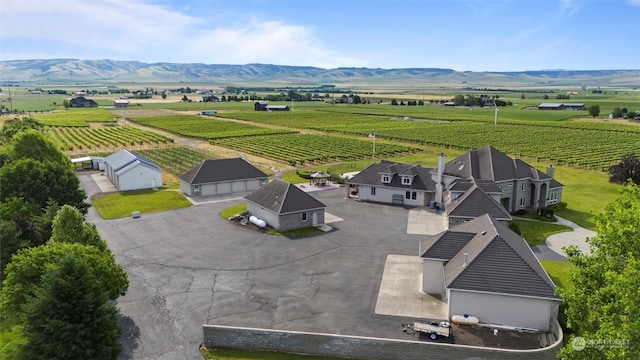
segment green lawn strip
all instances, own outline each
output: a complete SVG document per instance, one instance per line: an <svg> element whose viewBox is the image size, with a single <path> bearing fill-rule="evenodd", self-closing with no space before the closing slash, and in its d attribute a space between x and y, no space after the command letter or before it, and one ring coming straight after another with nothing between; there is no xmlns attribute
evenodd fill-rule
<svg viewBox="0 0 640 360"><path fill-rule="evenodd" d="M209 349L203 348L201 351L207 360L213 360L344 360L344 358L340 358L320 356L307 355L291 354L275 352L231 349L219 349L221 348Z"/></svg>
<svg viewBox="0 0 640 360"><path fill-rule="evenodd" d="M573 230L569 227L562 225L545 222L526 220L519 220L517 219L512 221L519 227L521 237L523 237L530 246L535 246L544 244L547 237L553 234L570 231Z"/></svg>
<svg viewBox="0 0 640 360"><path fill-rule="evenodd" d="M540 262L558 288L567 289L572 286L569 275L571 271L575 268L575 265L569 262L562 261L546 260L540 260Z"/></svg>
<svg viewBox="0 0 640 360"><path fill-rule="evenodd" d="M138 191L130 191L107 195L93 199L93 205L103 219L110 219L121 218L131 216L133 211L138 211L142 214L149 213L158 212L191 206L190 202L177 192L168 190L142 190Z"/></svg>
<svg viewBox="0 0 640 360"><path fill-rule="evenodd" d="M220 214L222 217L226 219L235 215L240 214L246 211L246 203L241 203L243 204L239 204L231 206L222 210Z"/></svg>

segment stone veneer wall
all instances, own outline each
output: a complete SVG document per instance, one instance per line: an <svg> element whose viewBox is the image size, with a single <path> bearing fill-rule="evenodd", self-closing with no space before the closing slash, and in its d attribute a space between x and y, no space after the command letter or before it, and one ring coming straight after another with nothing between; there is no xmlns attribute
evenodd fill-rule
<svg viewBox="0 0 640 360"><path fill-rule="evenodd" d="M232 348L330 356L377 360L389 359L420 360L435 358L445 360L503 360L513 359L524 360L557 360L556 354L563 344L562 333L559 326L554 326L556 342L546 348L527 350L511 350L460 345L390 339L289 331L209 325L203 325L203 344L208 347Z"/></svg>

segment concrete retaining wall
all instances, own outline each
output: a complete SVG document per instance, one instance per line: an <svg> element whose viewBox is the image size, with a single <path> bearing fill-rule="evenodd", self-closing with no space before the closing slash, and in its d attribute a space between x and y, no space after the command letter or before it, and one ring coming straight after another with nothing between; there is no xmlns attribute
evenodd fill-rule
<svg viewBox="0 0 640 360"><path fill-rule="evenodd" d="M447 360L459 360L463 359L476 360L500 360L504 359L533 360L557 359L556 353L562 346L562 332L557 337L557 341L547 348L530 350L507 350L447 344L362 337L275 330L208 325L203 325L204 345L208 347L233 348L331 356L378 360L394 359L413 360L421 360L432 358Z"/></svg>

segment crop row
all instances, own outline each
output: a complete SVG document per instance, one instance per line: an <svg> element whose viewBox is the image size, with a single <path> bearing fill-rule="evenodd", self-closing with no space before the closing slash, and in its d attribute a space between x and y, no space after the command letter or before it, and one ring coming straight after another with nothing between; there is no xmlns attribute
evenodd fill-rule
<svg viewBox="0 0 640 360"><path fill-rule="evenodd" d="M618 161L626 154L640 151L640 127L617 124L597 123L587 123L568 121L504 121L494 125L492 121L431 121L419 120L405 121L404 118L376 116L360 114L349 114L342 110L310 111L287 114L236 112L225 115L237 117L247 120L279 125L297 129L307 128L324 131L364 136L370 133L375 133L377 137L400 142L409 142L468 150L476 149L488 144L512 155L601 170L605 170L613 163Z"/></svg>
<svg viewBox="0 0 640 360"><path fill-rule="evenodd" d="M219 120L208 117L204 117L185 115L177 115L173 116L143 117L129 119L132 121L148 126L169 131L180 135L200 138L205 139L217 139L231 137L236 137L291 133L291 130L263 127L241 122Z"/></svg>
<svg viewBox="0 0 640 360"><path fill-rule="evenodd" d="M95 128L79 127L46 127L45 132L58 146L62 151L69 151L81 149L90 149L134 145L140 145L150 143L167 143L170 139L152 132L128 126L108 126Z"/></svg>
<svg viewBox="0 0 640 360"><path fill-rule="evenodd" d="M86 127L88 122L112 123L116 121L117 115L107 110L98 108L92 108L88 109L68 109L64 111L44 114L36 114L31 116L44 125L49 126L59 126L82 127Z"/></svg>
<svg viewBox="0 0 640 360"><path fill-rule="evenodd" d="M159 149L136 151L151 160L164 170L178 176L204 160L212 159L216 156L209 152L186 146L176 146Z"/></svg>
<svg viewBox="0 0 640 360"><path fill-rule="evenodd" d="M228 147L274 160L286 162L293 165L309 162L347 161L365 158L373 155L373 140L362 140L324 135L298 134L287 134L285 135L278 135L258 136L246 138L231 138L212 140L212 144ZM375 143L375 154L383 156L417 151L418 149L406 146L382 143Z"/></svg>

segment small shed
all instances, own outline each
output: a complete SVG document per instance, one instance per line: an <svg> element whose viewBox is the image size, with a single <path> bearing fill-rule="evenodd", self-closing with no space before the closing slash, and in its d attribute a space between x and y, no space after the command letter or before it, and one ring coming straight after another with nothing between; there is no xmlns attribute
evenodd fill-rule
<svg viewBox="0 0 640 360"><path fill-rule="evenodd" d="M286 231L320 225L324 223L326 205L294 185L284 181L277 179L270 182L249 194L244 197L247 202L247 210L250 214L263 220L270 226L279 231Z"/></svg>
<svg viewBox="0 0 640 360"><path fill-rule="evenodd" d="M115 99L114 102L114 107L119 108L123 108L128 107L129 103L129 100L127 99Z"/></svg>

